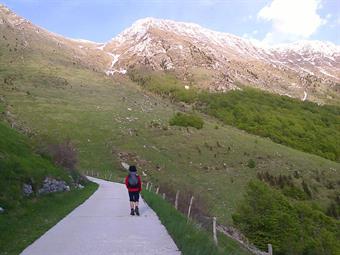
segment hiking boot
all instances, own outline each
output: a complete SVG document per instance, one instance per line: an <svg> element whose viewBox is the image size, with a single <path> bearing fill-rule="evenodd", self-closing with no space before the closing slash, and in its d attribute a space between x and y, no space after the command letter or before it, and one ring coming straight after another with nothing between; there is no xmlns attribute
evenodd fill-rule
<svg viewBox="0 0 340 255"><path fill-rule="evenodd" d="M135 213L134 209L131 209L131 211L130 215L135 215Z"/></svg>
<svg viewBox="0 0 340 255"><path fill-rule="evenodd" d="M135 210L136 215L139 216L140 216L139 209L140 208L136 207Z"/></svg>

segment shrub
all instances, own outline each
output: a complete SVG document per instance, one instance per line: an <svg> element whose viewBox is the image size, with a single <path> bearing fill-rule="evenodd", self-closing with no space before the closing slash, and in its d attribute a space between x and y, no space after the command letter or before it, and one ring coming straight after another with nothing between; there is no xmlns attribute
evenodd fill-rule
<svg viewBox="0 0 340 255"><path fill-rule="evenodd" d="M268 243L272 243L275 254L339 254L340 250L340 246L338 242L340 235L340 223L326 215L317 209L313 208L304 202L298 201L292 202L279 191L270 187L265 183L258 181L253 181L248 184L246 195L244 199L233 216L234 223L254 244L263 249L266 249Z"/></svg>
<svg viewBox="0 0 340 255"><path fill-rule="evenodd" d="M327 215L339 220L340 220L340 204L338 204L335 202L331 202L331 203L327 209Z"/></svg>
<svg viewBox="0 0 340 255"><path fill-rule="evenodd" d="M272 94L258 90L244 87L243 91L233 91L226 93L211 93L203 92L199 93L197 108L202 111L219 119L226 123L260 136L268 137L276 143L284 144L289 146L306 152L311 153L336 161L340 161L340 146L337 142L340 138L340 132L338 126L340 119L340 107L336 106L320 106L314 103L308 102L304 102L286 97Z"/></svg>
<svg viewBox="0 0 340 255"><path fill-rule="evenodd" d="M201 129L203 126L204 122L201 117L198 116L193 114L186 114L178 112L170 119L169 124L172 125L187 127L193 127L197 129Z"/></svg>
<svg viewBox="0 0 340 255"><path fill-rule="evenodd" d="M60 144L49 145L48 152L51 155L52 159L56 165L57 165L68 170L75 170L77 162L77 152L74 146L71 142L72 141L68 140Z"/></svg>
<svg viewBox="0 0 340 255"><path fill-rule="evenodd" d="M250 168L255 168L256 164L254 160L253 159L249 159L247 163L247 166Z"/></svg>
<svg viewBox="0 0 340 255"><path fill-rule="evenodd" d="M308 195L303 191L297 187L293 186L286 186L284 187L283 187L282 191L285 196L298 200L305 200L309 199Z"/></svg>

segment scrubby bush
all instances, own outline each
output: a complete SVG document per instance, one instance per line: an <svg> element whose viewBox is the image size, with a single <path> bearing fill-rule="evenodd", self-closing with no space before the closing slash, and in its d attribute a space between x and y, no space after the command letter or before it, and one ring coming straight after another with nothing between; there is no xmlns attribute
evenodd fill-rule
<svg viewBox="0 0 340 255"><path fill-rule="evenodd" d="M253 159L249 159L247 163L247 166L250 168L255 168L256 164L256 163Z"/></svg>
<svg viewBox="0 0 340 255"><path fill-rule="evenodd" d="M170 119L169 124L172 125L187 127L193 127L197 129L201 129L203 127L204 123L203 119L200 117L194 114L187 114L178 112Z"/></svg>
<svg viewBox="0 0 340 255"><path fill-rule="evenodd" d="M330 216L338 220L340 220L340 205L339 201L334 201L334 202L332 201L328 207L326 212L328 216Z"/></svg>
<svg viewBox="0 0 340 255"><path fill-rule="evenodd" d="M65 169L70 170L74 170L76 169L77 159L77 152L75 146L70 142L72 141L68 140L64 142L59 144L50 145L48 149L48 152L51 156L55 164Z"/></svg>
<svg viewBox="0 0 340 255"><path fill-rule="evenodd" d="M340 223L324 214L320 211L311 207L307 203L299 201L291 201L277 190L269 187L267 184L259 181L253 181L249 183L245 197L233 217L234 222L239 229L256 245L261 248L266 250L268 242L272 244L274 249L275 254L339 254L340 250L340 245L338 241L340 237Z"/></svg>
<svg viewBox="0 0 340 255"><path fill-rule="evenodd" d="M286 145L307 152L311 153L336 161L340 161L340 143L336 142L340 139L340 130L337 125L340 121L340 107L334 106L320 106L311 102L301 102L300 100L272 94L258 90L249 88L246 88L242 91L232 91L224 94L218 93L200 93L198 103L198 109L218 118L227 124L235 126L254 134L269 138L275 142Z"/></svg>

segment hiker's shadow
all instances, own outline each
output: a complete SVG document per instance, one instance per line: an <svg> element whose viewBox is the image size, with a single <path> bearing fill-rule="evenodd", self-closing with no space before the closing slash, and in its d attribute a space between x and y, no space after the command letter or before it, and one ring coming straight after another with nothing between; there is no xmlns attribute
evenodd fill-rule
<svg viewBox="0 0 340 255"><path fill-rule="evenodd" d="M143 216L147 216L145 217L149 216L152 211L152 210L148 205L144 203L139 209L140 209L140 214Z"/></svg>

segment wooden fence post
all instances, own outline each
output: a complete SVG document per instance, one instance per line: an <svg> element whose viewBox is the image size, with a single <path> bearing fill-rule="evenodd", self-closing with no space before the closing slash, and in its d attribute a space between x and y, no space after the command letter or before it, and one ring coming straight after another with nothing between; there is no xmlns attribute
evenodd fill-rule
<svg viewBox="0 0 340 255"><path fill-rule="evenodd" d="M217 221L216 217L213 217L213 236L214 242L217 247L218 243L217 234L216 227L216 221Z"/></svg>
<svg viewBox="0 0 340 255"><path fill-rule="evenodd" d="M190 202L187 216L187 217L189 221L190 217L191 209L194 197L193 195L190 200Z"/></svg>
<svg viewBox="0 0 340 255"><path fill-rule="evenodd" d="M268 244L268 255L273 255L273 251L272 246L271 244Z"/></svg>
<svg viewBox="0 0 340 255"><path fill-rule="evenodd" d="M152 184L153 186L152 182L149 187L149 191L152 191Z"/></svg>
<svg viewBox="0 0 340 255"><path fill-rule="evenodd" d="M112 173L110 173L109 181L110 180L112 180Z"/></svg>
<svg viewBox="0 0 340 255"><path fill-rule="evenodd" d="M147 181L146 190L148 190L149 185L149 181L148 183Z"/></svg>
<svg viewBox="0 0 340 255"><path fill-rule="evenodd" d="M178 210L178 200L180 191L179 190L176 192L175 205L175 209Z"/></svg>
<svg viewBox="0 0 340 255"><path fill-rule="evenodd" d="M162 196L165 201L166 196L164 192L162 195Z"/></svg>
<svg viewBox="0 0 340 255"><path fill-rule="evenodd" d="M159 192L159 187L157 187L156 192L157 195Z"/></svg>

